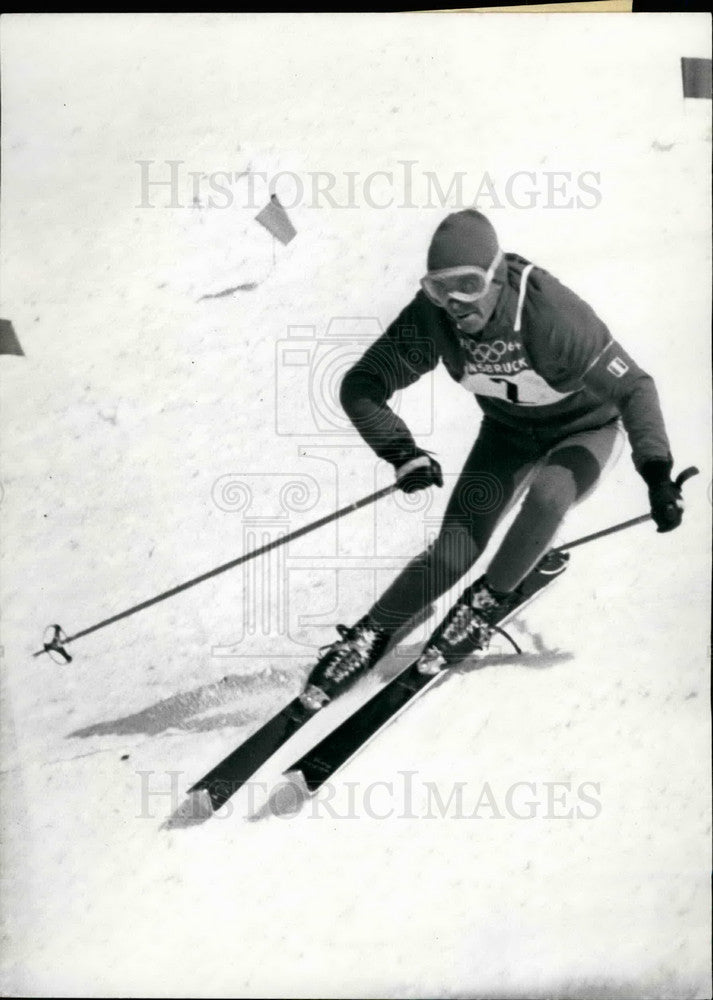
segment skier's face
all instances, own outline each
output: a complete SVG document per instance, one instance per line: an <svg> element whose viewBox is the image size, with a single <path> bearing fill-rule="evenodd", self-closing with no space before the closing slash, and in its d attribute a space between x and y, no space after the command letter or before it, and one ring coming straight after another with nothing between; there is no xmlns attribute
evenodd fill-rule
<svg viewBox="0 0 713 1000"><path fill-rule="evenodd" d="M487 324L494 313L503 285L498 274L491 283L485 294L474 302L466 303L453 299L448 299L443 307L456 324L459 330L471 335L481 332Z"/></svg>

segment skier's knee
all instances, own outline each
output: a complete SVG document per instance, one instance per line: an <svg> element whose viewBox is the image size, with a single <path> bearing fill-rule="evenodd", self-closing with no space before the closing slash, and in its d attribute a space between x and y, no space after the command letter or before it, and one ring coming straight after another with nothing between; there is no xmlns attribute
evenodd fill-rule
<svg viewBox="0 0 713 1000"><path fill-rule="evenodd" d="M601 466L596 456L587 448L581 445L570 445L557 450L552 454L546 471L555 479L565 480L569 491L574 493L573 499L578 500L595 485L601 474Z"/></svg>
<svg viewBox="0 0 713 1000"><path fill-rule="evenodd" d="M556 512L564 515L571 505L575 502L577 495L577 485L572 471L563 467L547 467L541 475L537 477L530 487L526 501L528 506L551 515Z"/></svg>

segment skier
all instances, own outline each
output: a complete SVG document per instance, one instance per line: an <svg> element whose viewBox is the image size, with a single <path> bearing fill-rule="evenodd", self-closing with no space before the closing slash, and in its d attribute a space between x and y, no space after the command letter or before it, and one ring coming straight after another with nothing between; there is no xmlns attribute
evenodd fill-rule
<svg viewBox="0 0 713 1000"><path fill-rule="evenodd" d="M428 253L426 274L414 299L344 377L340 395L342 406L357 430L378 456L394 466L397 484L405 493L443 484L441 467L432 454L417 446L408 428L387 404L391 396L443 362L451 377L475 397L484 414L477 438L448 502L439 534L431 545L407 565L373 607L353 627L338 626L339 639L329 646L311 671L301 701L311 711L321 707L378 661L396 631L461 579L479 558L499 521L526 489L524 502L482 577L466 588L446 619L446 633L454 643L468 637L476 648L484 648L492 631L491 619L505 608L517 587L547 551L568 510L594 489L624 427L635 467L647 485L652 516L660 533L680 525L683 507L681 492L671 480L673 463L655 384L613 337L591 307L543 269L513 253L502 253L493 224L481 213L470 208L447 216L435 231ZM419 661L424 672L439 670L448 659L442 642L426 648Z"/></svg>

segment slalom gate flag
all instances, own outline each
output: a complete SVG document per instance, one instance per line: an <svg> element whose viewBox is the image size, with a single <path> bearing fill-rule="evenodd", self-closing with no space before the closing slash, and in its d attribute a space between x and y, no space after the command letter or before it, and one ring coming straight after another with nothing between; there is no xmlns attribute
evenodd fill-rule
<svg viewBox="0 0 713 1000"><path fill-rule="evenodd" d="M296 231L289 218L286 211L278 200L277 195L273 194L268 205L259 212L255 219L283 244L287 245L296 235Z"/></svg>
<svg viewBox="0 0 713 1000"><path fill-rule="evenodd" d="M682 57L681 61L683 90L683 98L702 98L712 99L712 60L703 58L692 58Z"/></svg>
<svg viewBox="0 0 713 1000"><path fill-rule="evenodd" d="M25 356L10 320L0 319L0 354Z"/></svg>

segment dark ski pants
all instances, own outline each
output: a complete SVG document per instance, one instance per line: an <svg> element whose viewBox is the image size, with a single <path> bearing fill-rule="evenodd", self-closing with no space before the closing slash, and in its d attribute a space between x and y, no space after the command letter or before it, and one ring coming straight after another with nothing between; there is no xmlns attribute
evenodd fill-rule
<svg viewBox="0 0 713 1000"><path fill-rule="evenodd" d="M493 589L505 592L513 590L548 550L568 510L593 490L623 433L618 418L596 429L582 431L554 442L545 442L537 433L515 430L486 417L447 505L440 531L434 542L408 564L369 612L367 617L373 624L396 630L456 584L478 560L500 520L525 493L523 504L490 562L485 578Z"/></svg>

